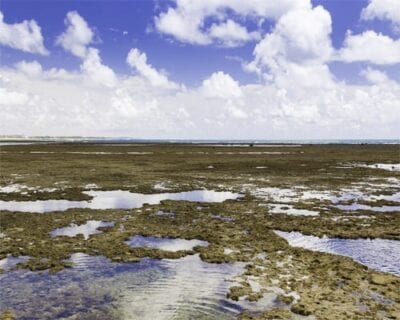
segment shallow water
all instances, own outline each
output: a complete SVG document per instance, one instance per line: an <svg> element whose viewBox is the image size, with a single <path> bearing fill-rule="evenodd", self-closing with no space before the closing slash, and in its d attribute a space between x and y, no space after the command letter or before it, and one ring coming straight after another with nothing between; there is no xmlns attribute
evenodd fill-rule
<svg viewBox="0 0 400 320"><path fill-rule="evenodd" d="M31 258L27 256L17 256L19 257L10 256L10 255L5 258L0 260L0 269L7 271L14 268L17 264L25 262Z"/></svg>
<svg viewBox="0 0 400 320"><path fill-rule="evenodd" d="M400 206L371 206L362 204L354 203L353 204L345 205L336 205L335 207L341 210L348 211L366 210L370 211L379 212L400 212Z"/></svg>
<svg viewBox="0 0 400 320"><path fill-rule="evenodd" d="M198 240L194 239L190 240L175 238L163 238L150 236L146 236L136 235L127 240L126 243L130 246L135 248L138 247L154 248L166 251L170 251L174 252L182 250L192 250L196 246L209 246L207 241Z"/></svg>
<svg viewBox="0 0 400 320"><path fill-rule="evenodd" d="M0 142L0 146L4 146L19 145L29 145L34 143L28 142Z"/></svg>
<svg viewBox="0 0 400 320"><path fill-rule="evenodd" d="M89 220L84 224L80 225L72 224L66 227L56 229L50 232L51 237L61 236L65 236L72 237L79 235L77 234L82 234L87 241L90 235L101 233L103 231L97 230L100 227L111 227L115 224L112 222L106 222L94 220Z"/></svg>
<svg viewBox="0 0 400 320"><path fill-rule="evenodd" d="M291 246L300 247L311 250L341 255L349 257L360 263L377 270L394 274L400 276L400 241L380 239L351 239L329 238L326 237L320 238L313 236L307 236L297 232L289 232L275 231L275 233L288 241Z"/></svg>
<svg viewBox="0 0 400 320"><path fill-rule="evenodd" d="M270 207L269 212L275 214L284 214L298 216L318 216L319 212L318 211L314 211L303 209L297 209L295 208L291 205L283 204L285 205L279 204L271 204Z"/></svg>
<svg viewBox="0 0 400 320"><path fill-rule="evenodd" d="M0 210L16 211L23 212L36 212L41 213L53 211L64 211L71 208L108 209L129 209L142 207L145 203L150 204L158 204L164 200L188 201L199 202L222 202L229 199L236 199L240 197L240 194L226 191L221 192L210 190L198 190L185 192L173 193L146 194L134 193L120 190L112 191L96 191L92 190L84 192L94 198L88 201L51 200L31 201L0 201Z"/></svg>
<svg viewBox="0 0 400 320"><path fill-rule="evenodd" d="M336 192L328 191L304 190L300 187L294 188L281 188L273 187L259 188L252 192L254 195L270 202L277 202L268 205L271 213L285 213L291 215L305 215L314 216L318 215L318 211L305 210L301 209L295 209L292 205L298 202L315 200L324 201L330 201L333 206L339 209L347 211L366 210L377 212L400 212L400 206L396 205L376 206L356 203L359 201L369 201L373 203L380 200L400 202L400 192L393 191L393 194L379 194L379 190L384 190L380 185L378 189L374 188L370 190L377 192L374 194L369 194L355 188L347 188ZM340 204L349 201L355 202L351 204ZM260 204L266 206L268 204ZM387 188L387 185L382 186Z"/></svg>
<svg viewBox="0 0 400 320"><path fill-rule="evenodd" d="M232 283L227 280L242 272L244 268L242 264L212 264L201 261L197 254L174 260L164 260L144 259L138 263L112 263L104 257L93 257L78 253L70 258L77 266L54 274L25 271L14 271L0 275L0 309L12 308L16 311L18 319L126 319L234 319L243 308L240 304L226 298L226 294Z"/></svg>
<svg viewBox="0 0 400 320"><path fill-rule="evenodd" d="M367 165L363 164L359 164L354 166L363 167L377 169L387 170L390 171L400 171L400 164L396 163L396 164L377 163L375 164Z"/></svg>

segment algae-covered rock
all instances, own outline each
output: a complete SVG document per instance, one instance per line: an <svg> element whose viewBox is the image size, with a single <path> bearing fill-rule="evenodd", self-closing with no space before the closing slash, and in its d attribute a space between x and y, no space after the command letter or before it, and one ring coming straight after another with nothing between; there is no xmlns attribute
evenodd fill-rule
<svg viewBox="0 0 400 320"><path fill-rule="evenodd" d="M17 319L13 311L12 310L8 310L2 311L0 309L0 320L15 320Z"/></svg>
<svg viewBox="0 0 400 320"><path fill-rule="evenodd" d="M371 277L371 281L373 284L380 285L386 285L392 282L390 281L393 281L393 278L387 275L383 274L373 274Z"/></svg>
<svg viewBox="0 0 400 320"><path fill-rule="evenodd" d="M311 313L308 309L307 306L302 303L299 302L291 306L291 310L292 312L303 316L307 316L311 315Z"/></svg>

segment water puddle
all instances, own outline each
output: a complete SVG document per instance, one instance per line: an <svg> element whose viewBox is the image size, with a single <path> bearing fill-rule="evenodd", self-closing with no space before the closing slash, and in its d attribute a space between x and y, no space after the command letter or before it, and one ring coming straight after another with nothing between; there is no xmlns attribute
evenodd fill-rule
<svg viewBox="0 0 400 320"><path fill-rule="evenodd" d="M400 164L391 164L377 163L375 164L368 165L364 164L357 164L352 166L355 167L362 167L375 169L379 169L391 171L400 171Z"/></svg>
<svg viewBox="0 0 400 320"><path fill-rule="evenodd" d="M66 227L56 229L50 232L51 237L64 236L73 237L79 234L83 235L86 241L90 235L102 233L103 232L97 229L100 227L111 227L115 224L112 222L106 222L94 220L88 220L85 224L79 225L73 224L73 223Z"/></svg>
<svg viewBox="0 0 400 320"><path fill-rule="evenodd" d="M297 209L295 208L291 205L283 204L285 205L279 204L274 204L270 206L269 212L275 214L284 214L298 216L318 216L320 212L303 209Z"/></svg>
<svg viewBox="0 0 400 320"><path fill-rule="evenodd" d="M145 236L137 235L130 238L126 243L130 246L134 248L140 247L151 248L167 251L171 251L174 252L182 250L191 250L197 246L209 246L207 241L198 240L194 239L190 240L175 238L164 238L149 236Z"/></svg>
<svg viewBox="0 0 400 320"><path fill-rule="evenodd" d="M146 319L236 319L243 307L239 303L227 299L226 295L234 277L244 271L244 264L212 264L201 261L197 254L174 260L166 259L162 260L144 259L137 263L112 263L104 257L92 257L77 252L70 259L76 266L54 274L46 273L36 273L24 270L12 271L0 275L0 309L15 309L17 318L22 320L35 319Z"/></svg>
<svg viewBox="0 0 400 320"><path fill-rule="evenodd" d="M28 142L0 142L0 146L6 146L21 145L29 145L34 143Z"/></svg>
<svg viewBox="0 0 400 320"><path fill-rule="evenodd" d="M396 275L400 275L400 242L395 240L375 239L351 239L329 238L326 237L320 238L313 236L307 236L297 232L289 232L275 231L275 233L288 241L291 246L300 247L314 251L324 252L346 256L351 258L358 262L367 266L370 268L385 272L391 273Z"/></svg>
<svg viewBox="0 0 400 320"><path fill-rule="evenodd" d="M0 269L6 271L10 270L17 266L18 264L23 263L30 259L30 257L26 256L20 256L16 257L9 255L5 258L0 260Z"/></svg>
<svg viewBox="0 0 400 320"><path fill-rule="evenodd" d="M53 211L64 211L71 208L106 209L129 209L142 207L145 203L150 204L158 204L164 200L186 201L199 202L222 202L229 199L236 199L240 197L240 194L227 191L220 192L211 190L198 190L185 192L173 193L146 194L134 193L120 190L112 191L96 191L92 190L83 192L93 197L93 199L88 201L51 200L35 201L0 201L0 210L16 211L21 212L36 212L41 213Z"/></svg>
<svg viewBox="0 0 400 320"><path fill-rule="evenodd" d="M346 211L350 211L365 210L377 212L400 212L400 206L372 206L356 203L352 203L354 204L344 205L336 205L335 207L341 210Z"/></svg>
<svg viewBox="0 0 400 320"><path fill-rule="evenodd" d="M265 203L259 205L266 206L270 206L270 213L285 213L291 215L307 215L314 216L318 215L318 211L295 209L292 205L298 202L304 202L317 201L330 202L332 206L345 211L367 210L377 212L393 212L400 211L400 205L388 205L378 206L372 204L381 200L400 203L400 192L392 191L392 194L379 194L380 191L388 191L383 188L388 185L381 186L376 185L369 187L369 194L356 188L346 188L336 191L327 191L305 190L300 186L292 188L285 188L269 187L256 189L253 193L256 196L271 203L269 204ZM371 202L372 205L357 203L363 201ZM351 204L348 202L354 202Z"/></svg>

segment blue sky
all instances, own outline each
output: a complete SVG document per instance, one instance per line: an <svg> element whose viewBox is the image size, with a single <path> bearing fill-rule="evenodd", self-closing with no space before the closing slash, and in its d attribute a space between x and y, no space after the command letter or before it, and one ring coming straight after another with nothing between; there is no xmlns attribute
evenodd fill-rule
<svg viewBox="0 0 400 320"><path fill-rule="evenodd" d="M55 39L64 29L64 19L67 12L76 10L95 29L97 41L96 46L101 50L103 61L119 73L127 74L131 72L124 60L131 47L136 47L147 53L154 66L168 71L172 80L184 83L190 86L198 84L215 70L221 70L230 74L242 83L250 83L258 80L256 76L243 71L237 58L250 61L255 42L251 42L236 48L226 48L218 46L196 46L174 42L160 34L154 28L154 18L166 5L165 1L77 1L3 0L0 7L5 17L6 22L13 23L28 19L35 19L42 28L46 47L51 50L51 55L47 57L36 57L44 67L61 67L71 70L79 68L80 61L55 44ZM332 40L334 47L339 48L342 44L347 31L361 32L370 28L388 35L395 36L389 24L378 20L370 21L360 21L360 12L367 4L368 0L357 0L351 1L341 0L313 1L313 5L321 5L329 11L332 17L333 25ZM353 65L338 63L332 64L332 70L337 77L349 81L363 81L358 74L365 64L361 63ZM2 48L1 64L6 65L11 65L23 59L31 59L33 55L20 51L6 48ZM400 68L384 68L395 77L399 77ZM267 21L263 27L266 31L273 26ZM123 31L128 31L128 35L123 35ZM247 21L247 26L252 23Z"/></svg>
<svg viewBox="0 0 400 320"><path fill-rule="evenodd" d="M384 80L392 86L400 82L400 53L399 49L400 19L394 12L399 6L397 0L385 0L386 6L376 0L347 1L343 0L287 0L288 6L282 8L276 3L266 8L227 4L215 9L211 1L204 1L200 10L196 8L197 0L193 0L193 6L184 7L179 1L55 1L1 0L0 9L4 17L3 23L10 29L22 21L33 20L41 28L42 46L50 53L46 55L24 49L9 38L0 39L0 67L10 73L21 61L39 64L41 71L63 69L72 74L84 73L83 66L88 59L71 53L71 49L57 41L71 22L66 21L66 14L73 11L85 21L87 29L93 32L91 40L83 45L85 50L97 49L96 57L101 59L100 69L105 66L105 72L113 76L110 95L126 88L121 83L128 78L153 83L139 92L128 94L130 101L146 96L146 103L153 101L160 103L160 96L165 97L165 93L155 92L154 85L161 82L165 88L182 89L167 94L171 97L185 96L184 100L171 102L175 108L191 101L186 90L208 92L206 84L228 88L233 95L222 93L210 94L214 98L225 99L226 107L244 121L249 110L245 112L240 108L247 108L254 95L246 92L252 86L260 86L258 90L266 90L273 85L275 90L296 88L304 86L297 72L323 75L314 81L335 85L335 94L342 99L353 94L339 90L349 90L360 85L369 90ZM219 27L229 20L238 28L246 30L246 40L236 39L234 34L212 35L212 27ZM316 22L316 33L312 28L304 29L304 40L302 34L291 35L285 26L306 23L308 13ZM287 111L279 109L282 101L274 109L266 112L278 128ZM189 11L194 20L198 17L202 23L185 33L180 29L174 31L174 23L181 23L189 29L193 26L184 14ZM351 45L351 41L363 41L364 45L376 50L365 54L359 44ZM199 131L174 133L170 136L197 137ZM126 60L130 49L138 50L133 62L128 64ZM303 91L304 104L314 107L315 102ZM270 56L275 42L285 42L275 55ZM295 136L288 123L282 127L288 137ZM317 104L319 117L325 117L327 110ZM37 88L37 84L20 80L19 86L31 86ZM175 20L162 21L170 10ZM40 95L29 87L22 94ZM139 65L140 54L146 54L146 63ZM312 127L303 130L306 138L313 133ZM150 133L156 137L166 133L165 129ZM129 135L137 132L127 127L122 132ZM395 135L399 132L382 132L382 136ZM91 94L96 92L85 88L81 94ZM43 99L57 101L57 97L43 97ZM328 131L321 135L332 135L336 130ZM340 100L341 108L350 104ZM306 86L314 91L315 83ZM219 131L219 123L214 129L216 135ZM227 123L225 116L221 116L222 123ZM264 136L262 129L255 136ZM308 116L309 110L302 112L303 116ZM5 87L8 93L13 92L11 88ZM107 129L104 134L115 134ZM389 46L379 48L383 42ZM395 95L398 88L391 87ZM17 119L19 115L7 115ZM21 68L15 72L22 75ZM290 71L297 74L290 77ZM355 127L362 128L362 123Z"/></svg>
<svg viewBox="0 0 400 320"><path fill-rule="evenodd" d="M129 67L125 64L125 58L130 48L137 47L148 54L154 66L168 70L173 80L193 85L198 84L216 69L228 71L235 75L243 81L256 81L256 76L242 72L240 65L237 61L225 58L229 56L250 57L255 43L250 43L242 47L230 49L211 47L193 46L169 41L155 31L148 31L149 28L154 28L154 16L159 11L157 1L89 1L2 1L1 5L6 21L10 23L28 19L35 19L42 28L46 45L52 52L51 56L40 59L44 66L57 66L72 69L79 67L80 61L71 56L58 46L54 45L55 39L65 28L63 20L67 12L75 10L93 27L94 25L99 42L95 46L101 49L103 60L115 70L122 73L130 73ZM31 59L32 55L19 51L2 48L2 64L13 64L22 59ZM122 31L128 31L128 35L123 35Z"/></svg>

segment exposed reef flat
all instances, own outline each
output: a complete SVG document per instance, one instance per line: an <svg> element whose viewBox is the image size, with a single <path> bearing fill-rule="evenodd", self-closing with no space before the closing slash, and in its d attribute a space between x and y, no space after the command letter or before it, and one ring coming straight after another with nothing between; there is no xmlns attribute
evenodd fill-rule
<svg viewBox="0 0 400 320"><path fill-rule="evenodd" d="M400 213L396 208L400 206L400 173L375 164L388 164L391 168L400 162L398 145L298 145L288 148L284 146L252 147L184 145L152 145L33 144L1 147L0 201L65 200L87 202L93 200L90 191L122 191L145 194L176 193L197 190L228 192L242 195L220 202L186 201L179 199L165 200L131 209L110 209L71 208L65 211L40 213L9 210L0 211L0 260L23 257L20 263L0 273L0 282L11 272L33 272L38 275L57 274L74 268L73 255L101 256L112 264L141 264L144 259L178 259L197 255L205 264L240 263L244 268L226 288L227 301L242 303L236 317L249 319L400 319L400 277L372 269L348 257L291 246L274 231L299 232L307 236L347 239L373 239L400 240ZM127 241L135 236L206 241L209 245L189 247L172 251L146 246L129 246ZM114 223L89 234L51 236L53 230L74 225L81 226L92 220ZM0 303L0 319L23 318L17 307ZM119 312L111 313L100 308L94 313L100 319L128 319ZM346 210L346 205L361 205L358 210ZM374 210L390 206L390 211ZM2 295L7 295L7 290L2 290ZM257 308L251 308L258 301Z"/></svg>

